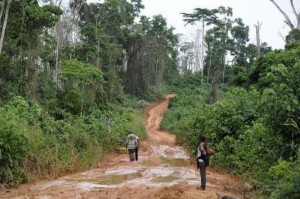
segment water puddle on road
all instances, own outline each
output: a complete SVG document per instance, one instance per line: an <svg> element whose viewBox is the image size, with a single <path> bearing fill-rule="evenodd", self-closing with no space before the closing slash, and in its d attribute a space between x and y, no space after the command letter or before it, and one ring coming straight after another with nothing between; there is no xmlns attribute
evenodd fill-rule
<svg viewBox="0 0 300 199"><path fill-rule="evenodd" d="M168 164L169 166L176 167L186 167L190 165L190 160L188 159L177 159L169 158L161 157L160 159L162 164Z"/></svg>
<svg viewBox="0 0 300 199"><path fill-rule="evenodd" d="M115 185L123 183L123 182L132 180L138 178L142 177L142 174L139 172L135 173L125 174L111 175L107 175L100 178L102 179L98 179L96 183L98 184L105 185Z"/></svg>
<svg viewBox="0 0 300 199"><path fill-rule="evenodd" d="M117 185L123 183L127 181L134 180L134 179L142 177L142 173L140 173L144 170L134 169L120 168L118 169L109 170L105 173L104 173L96 175L92 178L86 179L88 178L82 178L82 179L77 177L71 178L67 178L66 181L69 182L79 182L83 183L84 182L88 184L86 185L92 185L90 184L97 185Z"/></svg>
<svg viewBox="0 0 300 199"><path fill-rule="evenodd" d="M179 175L181 174L179 172L175 172L170 175L166 176L159 176L151 180L151 182L158 183L169 183L180 179Z"/></svg>

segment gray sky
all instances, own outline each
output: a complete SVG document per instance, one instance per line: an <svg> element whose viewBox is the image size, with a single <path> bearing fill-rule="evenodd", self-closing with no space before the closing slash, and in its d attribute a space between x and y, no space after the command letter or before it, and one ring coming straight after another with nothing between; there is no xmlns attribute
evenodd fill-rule
<svg viewBox="0 0 300 199"><path fill-rule="evenodd" d="M274 48L284 48L284 40L279 36L279 32L285 36L290 29L284 22L284 17L269 0L143 0L145 8L141 13L150 17L157 14L161 14L167 19L168 25L172 26L176 28L175 33L182 33L188 36L194 32L194 29L188 26L185 28L181 12L192 13L194 8L205 8L212 9L221 6L229 7L233 8L234 17L239 17L243 19L244 23L250 27L250 42L255 43L255 30L254 26L258 21L262 22L261 33L261 41L266 42ZM291 18L294 23L295 19L289 0L275 0ZM295 9L300 10L300 5L299 0L296 0L297 4Z"/></svg>

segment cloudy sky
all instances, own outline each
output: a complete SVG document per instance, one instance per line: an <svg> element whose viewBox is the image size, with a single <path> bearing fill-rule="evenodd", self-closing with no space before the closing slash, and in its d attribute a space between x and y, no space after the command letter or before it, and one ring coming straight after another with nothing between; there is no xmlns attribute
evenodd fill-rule
<svg viewBox="0 0 300 199"><path fill-rule="evenodd" d="M258 21L262 22L261 33L261 41L266 42L274 48L283 48L284 42L280 34L285 36L289 30L289 26L285 25L283 16L269 0L143 0L145 8L141 13L150 17L157 14L162 14L167 20L169 25L176 28L176 33L182 33L187 36L192 35L191 33L195 31L193 28L185 26L181 13L183 12L188 13L192 13L194 8L209 8L207 9L217 8L221 6L229 7L233 8L234 17L239 17L243 19L244 23L250 27L250 42L255 43L255 30L254 26ZM276 0L276 1L292 19L294 23L295 19L289 0ZM295 9L300 10L300 4L298 0L296 0L297 4Z"/></svg>

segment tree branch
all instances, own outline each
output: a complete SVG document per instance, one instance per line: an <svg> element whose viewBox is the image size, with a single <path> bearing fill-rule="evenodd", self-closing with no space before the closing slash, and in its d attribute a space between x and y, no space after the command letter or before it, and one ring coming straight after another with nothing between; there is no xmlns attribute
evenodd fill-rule
<svg viewBox="0 0 300 199"><path fill-rule="evenodd" d="M270 0L275 6L282 14L285 18L285 23L292 29L294 29L294 25L291 21L289 17L279 6L274 0ZM293 0L290 1L292 2Z"/></svg>
<svg viewBox="0 0 300 199"><path fill-rule="evenodd" d="M297 19L298 17L298 13L297 13L294 5L294 1L293 3L294 0L290 0L291 5L294 13L295 13L296 17Z"/></svg>
<svg viewBox="0 0 300 199"><path fill-rule="evenodd" d="M278 34L282 39L286 44L286 39L285 38L279 30Z"/></svg>

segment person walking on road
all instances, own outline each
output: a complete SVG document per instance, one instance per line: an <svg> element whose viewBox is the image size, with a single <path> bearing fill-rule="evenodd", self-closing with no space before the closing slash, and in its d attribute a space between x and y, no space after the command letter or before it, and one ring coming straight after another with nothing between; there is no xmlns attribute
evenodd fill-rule
<svg viewBox="0 0 300 199"><path fill-rule="evenodd" d="M199 137L199 144L197 148L197 169L200 169L201 185L200 187L197 187L197 189L205 190L206 186L206 168L209 164L209 154L207 154L208 150L208 148L206 144L206 137L203 135Z"/></svg>
<svg viewBox="0 0 300 199"><path fill-rule="evenodd" d="M138 153L137 155L138 149L138 138L136 134L132 131L131 130L129 134L126 138L125 146L128 150L129 158L130 161L138 160Z"/></svg>
<svg viewBox="0 0 300 199"><path fill-rule="evenodd" d="M135 149L135 160L138 161L138 157L139 143L139 137L133 132L136 136L137 145Z"/></svg>

